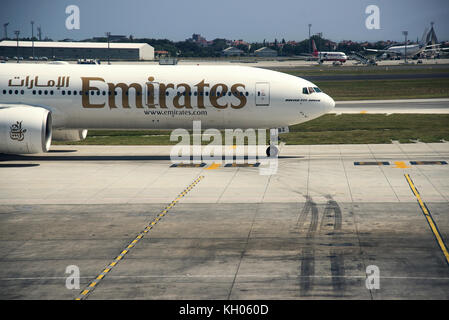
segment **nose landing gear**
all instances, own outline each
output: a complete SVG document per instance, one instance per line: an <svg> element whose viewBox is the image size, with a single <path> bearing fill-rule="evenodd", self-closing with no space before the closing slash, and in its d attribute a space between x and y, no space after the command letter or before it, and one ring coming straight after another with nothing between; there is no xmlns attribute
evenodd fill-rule
<svg viewBox="0 0 449 320"><path fill-rule="evenodd" d="M279 152L278 148L274 145L270 145L266 150L266 153L267 157L275 157L277 156Z"/></svg>
<svg viewBox="0 0 449 320"><path fill-rule="evenodd" d="M278 156L279 150L277 146L278 145L279 137L279 131L276 127L275 129L270 129L270 146L266 149L266 153L267 157L269 157L273 158Z"/></svg>

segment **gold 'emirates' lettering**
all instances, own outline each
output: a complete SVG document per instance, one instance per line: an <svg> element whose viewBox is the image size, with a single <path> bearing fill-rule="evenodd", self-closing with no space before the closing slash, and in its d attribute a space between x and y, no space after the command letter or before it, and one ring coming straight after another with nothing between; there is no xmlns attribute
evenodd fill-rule
<svg viewBox="0 0 449 320"><path fill-rule="evenodd" d="M103 108L105 105L105 103L101 104L91 104L89 100L89 96L90 90L99 90L99 88L92 86L90 86L90 81L100 81L104 82L104 78L94 77L82 77L82 89L83 93L82 98L82 104L84 108Z"/></svg>
<svg viewBox="0 0 449 320"><path fill-rule="evenodd" d="M172 102L174 107L178 109L184 108L189 109L193 108L192 99L196 99L196 107L200 109L205 109L205 98L208 97L211 105L218 109L225 109L230 106L234 109L241 109L247 104L247 98L244 93L245 85L241 83L233 84L229 92L229 96L234 96L239 102L239 104L227 103L224 98L228 93L228 85L221 83L211 85L203 80L195 85L197 90L193 98L191 87L186 83L181 83L176 85L172 83L154 83L154 77L148 77L146 84L147 97L145 99L141 84L135 83L128 84L124 83L107 83L103 78L97 77L81 77L82 83L82 106L85 108L101 108L105 107L106 103L92 103L89 96L100 96L101 89L98 87L102 83L108 86L108 104L110 109L118 108L116 99L120 88L121 94L121 107L130 109L129 98L131 91L134 91L135 103L136 108L143 108L143 104L149 108L156 108L157 105L155 99L158 94L158 103L160 108L167 108L167 97L169 96L170 90L174 91L176 86L175 95ZM210 92L206 95L205 88L210 88ZM96 82L94 86L91 82ZM96 90L96 94L92 93Z"/></svg>

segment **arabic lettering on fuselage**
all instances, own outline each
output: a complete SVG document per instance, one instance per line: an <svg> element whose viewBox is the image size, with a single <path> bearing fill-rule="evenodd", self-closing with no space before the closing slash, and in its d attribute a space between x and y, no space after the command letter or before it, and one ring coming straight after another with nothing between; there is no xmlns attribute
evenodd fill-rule
<svg viewBox="0 0 449 320"><path fill-rule="evenodd" d="M26 87L27 89L31 89L35 87L45 87L49 88L56 87L57 89L64 88L69 86L70 76L59 76L56 81L52 79L48 80L45 84L45 81L39 84L39 76L32 77L28 75L24 78L20 78L22 77L17 76L12 79L9 79L8 84L9 87Z"/></svg>

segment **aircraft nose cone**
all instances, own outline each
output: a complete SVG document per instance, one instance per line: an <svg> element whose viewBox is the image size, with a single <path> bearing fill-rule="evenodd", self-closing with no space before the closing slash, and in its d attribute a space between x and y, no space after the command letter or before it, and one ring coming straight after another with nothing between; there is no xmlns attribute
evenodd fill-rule
<svg viewBox="0 0 449 320"><path fill-rule="evenodd" d="M335 105L335 102L330 96L326 95L325 104L326 112L328 112L334 109Z"/></svg>

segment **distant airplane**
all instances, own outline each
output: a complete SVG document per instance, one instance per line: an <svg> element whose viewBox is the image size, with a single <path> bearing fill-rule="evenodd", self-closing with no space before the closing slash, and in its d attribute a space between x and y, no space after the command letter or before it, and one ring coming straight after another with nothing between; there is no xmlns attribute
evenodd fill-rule
<svg viewBox="0 0 449 320"><path fill-rule="evenodd" d="M315 44L314 40L312 40L313 51L312 56L316 58L320 64L327 61L338 62L342 63L347 62L348 58L345 53L341 52L328 52L318 51Z"/></svg>
<svg viewBox="0 0 449 320"><path fill-rule="evenodd" d="M393 55L412 57L419 55L420 53L439 50L448 50L449 48L436 48L442 45L436 44L427 45L426 38L428 34L428 29L426 28L420 41L416 44L393 46L391 46L385 49L364 49L367 51L388 54L395 54Z"/></svg>

